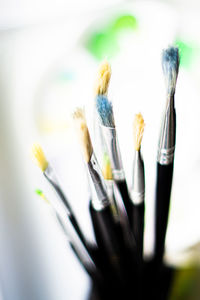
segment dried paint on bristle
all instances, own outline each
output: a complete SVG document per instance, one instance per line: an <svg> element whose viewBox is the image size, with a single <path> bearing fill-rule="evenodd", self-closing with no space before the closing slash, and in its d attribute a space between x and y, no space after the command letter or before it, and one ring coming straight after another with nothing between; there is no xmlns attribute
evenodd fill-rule
<svg viewBox="0 0 200 300"><path fill-rule="evenodd" d="M162 58L162 62L163 72L165 77L167 88L167 90L168 94L173 94L175 91L176 84L179 68L180 59L179 58L179 52L177 47L170 47L164 50L163 49Z"/></svg>
<svg viewBox="0 0 200 300"><path fill-rule="evenodd" d="M98 74L98 76L95 88L95 95L103 95L107 93L108 88L110 80L111 74L111 69L110 64L106 61L104 61L100 66Z"/></svg>
<svg viewBox="0 0 200 300"><path fill-rule="evenodd" d="M78 138L84 158L87 164L89 162L93 151L92 145L89 133L86 121L84 110L80 108L77 108L73 115L73 118L75 122L75 126L77 133Z"/></svg>
<svg viewBox="0 0 200 300"><path fill-rule="evenodd" d="M33 159L38 166L44 173L47 168L48 166L48 161L47 161L44 153L40 145L38 144L34 144L32 148L32 155Z"/></svg>
<svg viewBox="0 0 200 300"><path fill-rule="evenodd" d="M112 103L108 101L108 100L106 96L98 95L96 99L96 106L100 119L101 122L103 126L110 127L114 128L115 126L113 111Z"/></svg>
<svg viewBox="0 0 200 300"><path fill-rule="evenodd" d="M103 162L103 166L102 170L103 176L105 180L112 180L113 178L111 164L110 160L107 154L104 154Z"/></svg>
<svg viewBox="0 0 200 300"><path fill-rule="evenodd" d="M144 120L141 114L141 113L137 114L136 113L135 118L133 124L134 141L134 146L136 151L139 151L140 149L143 136L144 128L145 125Z"/></svg>

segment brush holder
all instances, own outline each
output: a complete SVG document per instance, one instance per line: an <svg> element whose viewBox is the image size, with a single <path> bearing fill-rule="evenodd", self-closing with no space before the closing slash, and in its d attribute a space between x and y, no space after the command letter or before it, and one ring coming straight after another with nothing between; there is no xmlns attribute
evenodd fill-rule
<svg viewBox="0 0 200 300"><path fill-rule="evenodd" d="M103 294L99 293L94 283L93 286L92 284L89 300L95 300L120 299L135 299L145 300L149 299L160 300L194 300L199 299L200 293L199 283L200 275L200 269L197 265L193 265L185 267L176 267L163 264L156 276L155 268L155 264L153 261L145 262L143 276L142 293L140 297L136 298L134 292L134 281L132 287L132 291L130 295L126 294L113 294L109 287L110 286L104 287L104 295L102 299Z"/></svg>
<svg viewBox="0 0 200 300"><path fill-rule="evenodd" d="M92 286L90 295L89 300L96 300L117 299L121 300L122 299L133 299L144 300L148 299L161 300L166 300L171 299L170 296L174 281L175 269L172 267L164 265L158 270L156 272L155 264L152 260L144 264L144 267L142 281L142 285L140 286L140 290L139 295L135 293L137 287L133 279L132 285L129 289L123 290L116 290L116 285L114 282L110 284L107 281L105 285L101 285L99 290L95 282Z"/></svg>

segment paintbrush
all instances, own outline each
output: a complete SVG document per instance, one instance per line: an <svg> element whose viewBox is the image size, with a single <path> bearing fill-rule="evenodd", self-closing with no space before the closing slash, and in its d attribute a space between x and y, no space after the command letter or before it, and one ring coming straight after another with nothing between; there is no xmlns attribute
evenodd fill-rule
<svg viewBox="0 0 200 300"><path fill-rule="evenodd" d="M97 78L95 82L94 88L94 92L95 100L97 96L103 95L107 95L108 88L110 80L111 74L111 68L106 59L100 65L97 74ZM94 146L95 148L95 153L100 163L103 163L102 158L103 156L107 151L103 135L100 124L99 123L98 117L98 113L96 109L96 101L94 101L93 106L94 104L93 113L94 134L95 142Z"/></svg>
<svg viewBox="0 0 200 300"><path fill-rule="evenodd" d="M121 242L121 250L124 260L125 265L126 263L126 278L127 292L129 288L130 294L132 291L133 280L137 284L138 288L134 288L135 294L134 292L134 297L136 297L136 293L139 293L139 287L141 276L141 269L140 271L141 262L136 244L136 241L131 230L130 224L129 224L127 215L124 218L124 212L120 209L118 209L117 200L116 202L117 195L115 195L115 192L113 179L111 166L109 158L106 152L104 155L102 172L106 184L108 196L110 200L113 214L116 224L116 231Z"/></svg>
<svg viewBox="0 0 200 300"><path fill-rule="evenodd" d="M143 247L144 225L144 220L145 204L144 200L145 196L145 183L144 164L143 159L141 153L141 144L143 136L144 128L145 124L144 123L144 119L140 113L135 115L133 124L134 146L135 153L134 157L133 168L133 173L131 193L131 199L133 204L132 211L133 215L132 228L136 241L137 247L142 260L143 254Z"/></svg>
<svg viewBox="0 0 200 300"><path fill-rule="evenodd" d="M97 243L100 250L104 255L105 259L105 265L107 260L113 271L111 276L117 280L122 284L124 271L123 266L121 254L121 242L116 231L116 226L114 217L112 211L112 206L108 196L104 179L100 168L97 160L94 153L86 121L85 114L83 109L77 108L73 115L76 131L82 152L84 160L88 168L89 173L93 182L97 196L91 199L90 207L90 211Z"/></svg>
<svg viewBox="0 0 200 300"><path fill-rule="evenodd" d="M32 148L32 155L35 162L41 170L42 171L44 176L51 185L56 192L59 197L57 198L60 200L60 204L63 206L64 204L65 211L67 216L77 233L80 239L89 252L89 249L88 244L84 235L80 227L73 211L71 207L67 198L62 190L54 171L47 160L45 155L40 145L38 144L34 144Z"/></svg>
<svg viewBox="0 0 200 300"><path fill-rule="evenodd" d="M170 199L171 190L173 173L176 131L176 118L174 102L174 98L179 67L179 55L178 48L174 47L170 47L163 51L162 56L162 63L163 71L166 83L166 96L167 100L162 122L158 147L157 162L157 171L156 194L156 203L155 212L156 216L155 225L155 260L159 264L161 263L163 258L168 219Z"/></svg>
<svg viewBox="0 0 200 300"><path fill-rule="evenodd" d="M119 191L126 209L130 221L131 219L131 205L130 201L128 188L125 177L119 146L114 118L112 103L108 99L107 95L108 85L110 79L111 73L111 69L108 63L104 63L104 67L102 72L105 73L105 80L103 75L98 78L100 78L97 85L97 91L102 91L101 93L97 93L96 100L96 107L101 125L101 129L106 147L111 163L112 168L113 178ZM109 78L109 80L106 79Z"/></svg>
<svg viewBox="0 0 200 300"><path fill-rule="evenodd" d="M66 215L62 213L62 210L58 210L58 208L52 203L47 199L43 192L39 189L38 189L34 192L47 203L51 212L51 213L56 220L60 226L71 248L75 254L82 266L92 279L97 279L97 276L100 276L99 271L96 266L94 262L90 256L87 250L80 239L76 231L69 220L64 216Z"/></svg>
<svg viewBox="0 0 200 300"><path fill-rule="evenodd" d="M131 252L136 256L135 252L136 250L136 242L133 235L131 231L131 229L126 212L118 202L117 204L117 198L119 201L119 197L116 193L115 184L113 180L113 178L110 160L107 154L105 152L103 160L103 166L102 171L105 182L107 189L107 193L110 200L112 210L114 218L116 222L116 227L118 227L118 230L122 231L123 239L126 246L126 248L130 249ZM117 209L119 205L120 209Z"/></svg>

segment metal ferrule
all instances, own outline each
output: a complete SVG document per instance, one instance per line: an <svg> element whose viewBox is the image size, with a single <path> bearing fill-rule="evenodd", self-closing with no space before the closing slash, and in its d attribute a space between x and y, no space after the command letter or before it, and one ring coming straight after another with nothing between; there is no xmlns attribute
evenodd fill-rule
<svg viewBox="0 0 200 300"><path fill-rule="evenodd" d="M120 151L117 137L116 133L116 129L111 127L107 127L102 125L101 127L106 145L108 153L111 163L112 168L113 176L115 180L124 180L125 178Z"/></svg>
<svg viewBox="0 0 200 300"><path fill-rule="evenodd" d="M135 151L135 156L133 166L133 180L131 192L131 199L134 204L136 204L136 205L141 203L144 202L145 190L145 186L144 169L144 165L140 150L139 151Z"/></svg>
<svg viewBox="0 0 200 300"><path fill-rule="evenodd" d="M174 157L175 145L175 137L176 131L175 133L176 127L175 125L176 119L174 104L174 94L168 96L167 104L166 107L162 123L160 136L158 148L157 158L157 162L161 164L162 165L168 165L173 162Z"/></svg>
<svg viewBox="0 0 200 300"><path fill-rule="evenodd" d="M90 172L91 177L97 196L92 199L92 204L94 209L96 210L100 210L104 208L108 205L110 204L107 193L106 187L102 173L94 153L93 153L88 164L89 174Z"/></svg>
<svg viewBox="0 0 200 300"><path fill-rule="evenodd" d="M49 182L58 186L59 184L56 176L53 170L49 164L47 168L44 172L44 174L47 179Z"/></svg>

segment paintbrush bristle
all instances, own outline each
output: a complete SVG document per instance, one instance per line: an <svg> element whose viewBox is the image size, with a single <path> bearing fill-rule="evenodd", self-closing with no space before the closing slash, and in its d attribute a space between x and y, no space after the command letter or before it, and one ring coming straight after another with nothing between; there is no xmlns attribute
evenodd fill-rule
<svg viewBox="0 0 200 300"><path fill-rule="evenodd" d="M103 176L105 180L112 180L113 178L111 164L110 160L107 154L105 152L103 159L103 166L102 170Z"/></svg>
<svg viewBox="0 0 200 300"><path fill-rule="evenodd" d="M40 145L35 143L32 147L32 155L33 159L38 166L42 171L42 172L46 172L44 171L46 170L48 166L48 162L42 149Z"/></svg>
<svg viewBox="0 0 200 300"><path fill-rule="evenodd" d="M141 113L137 114L136 113L133 124L134 142L134 147L136 151L139 151L140 149L143 136L144 130L145 125L143 117Z"/></svg>
<svg viewBox="0 0 200 300"><path fill-rule="evenodd" d="M179 51L177 47L170 47L164 50L163 49L162 58L162 62L163 72L164 74L167 87L167 93L170 94L170 95L175 93L176 84L179 68L180 59L179 56Z"/></svg>
<svg viewBox="0 0 200 300"><path fill-rule="evenodd" d="M103 95L107 93L108 88L110 80L111 74L111 67L109 63L106 60L102 62L99 69L98 76L95 88L95 95Z"/></svg>
<svg viewBox="0 0 200 300"><path fill-rule="evenodd" d="M96 99L96 106L100 119L102 125L108 127L115 127L115 125L113 111L112 103L109 101L108 100L106 96L104 96L98 95Z"/></svg>
<svg viewBox="0 0 200 300"><path fill-rule="evenodd" d="M90 137L89 132L86 121L85 114L84 110L81 108L77 108L73 114L73 118L75 123L75 126L78 138L81 148L84 159L86 162L87 164L90 160L91 156L93 152L93 149Z"/></svg>

